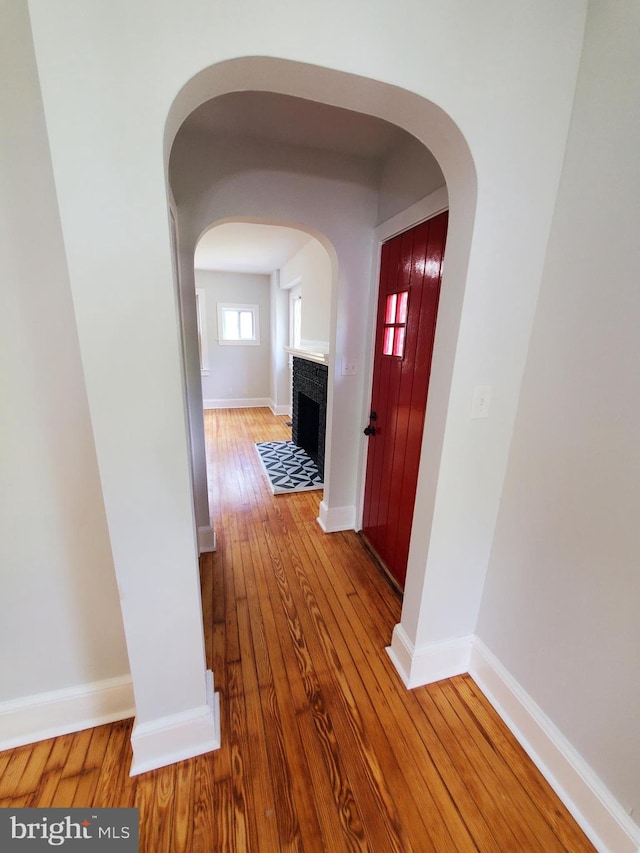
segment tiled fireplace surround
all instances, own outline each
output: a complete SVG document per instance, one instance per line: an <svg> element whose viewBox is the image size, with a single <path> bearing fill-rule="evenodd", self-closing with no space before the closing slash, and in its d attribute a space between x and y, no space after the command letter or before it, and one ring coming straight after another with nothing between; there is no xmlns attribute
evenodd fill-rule
<svg viewBox="0 0 640 853"><path fill-rule="evenodd" d="M316 463L321 476L324 475L327 393L328 377L328 366L295 356L293 360L292 419L292 439L294 443L303 448Z"/></svg>

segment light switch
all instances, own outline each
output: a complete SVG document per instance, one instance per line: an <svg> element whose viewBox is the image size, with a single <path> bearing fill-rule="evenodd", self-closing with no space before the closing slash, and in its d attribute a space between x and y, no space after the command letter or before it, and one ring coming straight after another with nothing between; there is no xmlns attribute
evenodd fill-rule
<svg viewBox="0 0 640 853"><path fill-rule="evenodd" d="M357 375L358 371L359 364L358 359L352 358L343 357L342 362L342 375L345 376Z"/></svg>
<svg viewBox="0 0 640 853"><path fill-rule="evenodd" d="M475 385L471 411L471 418L487 418L489 414L492 390L492 386L484 385Z"/></svg>

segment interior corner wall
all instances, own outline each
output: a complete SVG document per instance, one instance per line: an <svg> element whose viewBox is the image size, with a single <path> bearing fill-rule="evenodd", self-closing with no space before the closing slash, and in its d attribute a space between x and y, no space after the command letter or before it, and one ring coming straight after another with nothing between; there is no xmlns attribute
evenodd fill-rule
<svg viewBox="0 0 640 853"><path fill-rule="evenodd" d="M169 192L173 228L174 270L175 284L177 288L176 300L179 308L181 345L183 361L183 380L190 444L191 468L195 521L199 534L211 528L212 518L209 503L203 411L200 358L198 343L198 327L196 303L193 258L193 251L184 251L180 233L180 216L174 197Z"/></svg>
<svg viewBox="0 0 640 853"><path fill-rule="evenodd" d="M301 278L302 307L301 326L301 347L328 353L330 342L331 308L332 279L333 275L331 260L326 250L317 239L313 238L282 266L281 275L283 285L299 277Z"/></svg>
<svg viewBox="0 0 640 853"><path fill-rule="evenodd" d="M69 282L26 3L21 0L1 0L0 9L3 49L0 53L0 103L3 125L0 162L0 361L2 368L0 419L2 446L0 565L2 574L2 594L0 598L0 705L9 700L28 703L32 695L86 685L128 674L129 667L82 369Z"/></svg>
<svg viewBox="0 0 640 853"><path fill-rule="evenodd" d="M640 679L638 675L640 586L638 524L640 513L639 375L640 245L637 234L640 191L640 110L640 8L635 0L607 0L590 4L572 122L517 418L478 627L479 636L573 745L629 814L640 815Z"/></svg>
<svg viewBox="0 0 640 853"><path fill-rule="evenodd" d="M410 138L402 147L386 160L380 178L380 185L377 224L383 223L410 207L417 202L445 185L445 179L441 169L431 152L415 138Z"/></svg>

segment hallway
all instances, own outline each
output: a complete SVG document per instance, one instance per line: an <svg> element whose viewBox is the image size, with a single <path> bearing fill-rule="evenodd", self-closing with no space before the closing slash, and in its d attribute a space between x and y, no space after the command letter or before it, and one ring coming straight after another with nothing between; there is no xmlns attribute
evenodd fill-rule
<svg viewBox="0 0 640 853"><path fill-rule="evenodd" d="M471 680L465 676L407 692L384 651L400 615L401 601L372 563L355 533L323 534L315 520L321 492L272 497L252 443L289 438L289 430L266 409L205 411L210 495L219 550L200 559L208 666L214 671L221 707L222 746L219 751L130 779L130 720L0 753L0 806L136 806L140 809L141 849L146 853L320 851L370 850L374 853L420 851L587 851L593 848Z"/></svg>

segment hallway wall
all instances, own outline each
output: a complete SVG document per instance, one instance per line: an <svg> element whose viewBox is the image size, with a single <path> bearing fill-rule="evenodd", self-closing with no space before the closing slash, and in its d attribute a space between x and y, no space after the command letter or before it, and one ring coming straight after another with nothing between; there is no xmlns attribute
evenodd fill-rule
<svg viewBox="0 0 640 853"><path fill-rule="evenodd" d="M120 609L80 357L68 273L26 5L3 0L0 6L0 30L11 34L0 52L0 105L3 127L0 143L0 361L2 368L0 512L0 568L2 575L0 602L0 716L9 700L19 703L14 709L20 717L20 700L40 693L78 687L129 674ZM0 719L0 748L8 733L9 720Z"/></svg>
<svg viewBox="0 0 640 853"><path fill-rule="evenodd" d="M429 147L443 169L451 202L450 235L432 376L431 407L416 517L420 520L403 620L418 646L466 634L475 627L569 124L586 6L583 0L529 4L516 12L507 0L450 4L404 0L392 6L357 0L349 4L300 2L293 8L247 0L243 5L194 0L156 5L151 19L145 3L122 1L30 0L30 10L59 210L110 538L120 593L140 720L155 732L159 723L196 713L207 702L188 449L166 201L165 157L177 126L196 100L226 89L265 87L365 111L401 125ZM367 325L362 312L363 275L372 266L371 233L364 217L354 250L363 263L343 268L334 315L337 355L366 350ZM336 427L348 453L359 446L366 382L362 374L336 403ZM475 383L495 386L493 417L479 425L467 417Z"/></svg>
<svg viewBox="0 0 640 853"><path fill-rule="evenodd" d="M640 8L635 1L597 2L591 5L569 139L513 441L477 633L588 762L626 809L640 815L640 681L638 677L640 576L638 521L640 514L640 445L638 441L640 356L638 329L640 249L637 233L640 191L640 62Z"/></svg>

